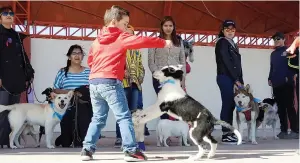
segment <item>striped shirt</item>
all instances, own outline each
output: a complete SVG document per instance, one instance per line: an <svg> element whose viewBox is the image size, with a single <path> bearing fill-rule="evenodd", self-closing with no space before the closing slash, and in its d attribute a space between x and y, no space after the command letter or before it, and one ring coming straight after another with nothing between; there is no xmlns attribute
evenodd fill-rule
<svg viewBox="0 0 300 163"><path fill-rule="evenodd" d="M58 89L73 90L83 85L89 85L89 79L90 70L89 68L85 68L82 72L78 73L72 73L68 72L66 78L64 69L61 69L57 74L54 83L54 89Z"/></svg>

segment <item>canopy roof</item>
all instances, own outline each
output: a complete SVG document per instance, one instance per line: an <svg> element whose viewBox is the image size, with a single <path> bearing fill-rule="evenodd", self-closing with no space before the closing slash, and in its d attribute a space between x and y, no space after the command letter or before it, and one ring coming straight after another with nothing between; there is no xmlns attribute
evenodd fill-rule
<svg viewBox="0 0 300 163"><path fill-rule="evenodd" d="M91 25L103 25L103 17L105 10L109 8L113 5L118 5L129 10L131 14L130 22L135 28L148 29L159 28L160 21L164 15L171 15L175 19L178 29L189 31L218 31L222 20L229 19L236 21L238 32L254 34L272 34L277 31L287 33L295 31L299 29L299 1L264 1L253 2L239 1L165 1L127 1L121 2L115 1L111 2L103 1L32 1L30 4L30 9L29 13L31 22L46 22L71 23ZM0 5L11 5L13 2L0 2ZM16 7L17 12L21 12L26 8ZM20 19L25 19L20 16ZM25 3L20 1L19 3Z"/></svg>

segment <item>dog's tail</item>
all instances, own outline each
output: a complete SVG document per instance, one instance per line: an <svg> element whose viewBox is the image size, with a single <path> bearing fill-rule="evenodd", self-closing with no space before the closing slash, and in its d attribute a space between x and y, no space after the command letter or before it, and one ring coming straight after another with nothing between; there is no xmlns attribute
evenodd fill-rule
<svg viewBox="0 0 300 163"><path fill-rule="evenodd" d="M220 125L231 130L237 137L238 139L237 145L240 145L242 142L242 137L239 131L236 129L231 125L226 122L221 120L215 119L215 123L216 125Z"/></svg>
<svg viewBox="0 0 300 163"><path fill-rule="evenodd" d="M0 112L2 112L6 110L11 110L15 108L15 106L13 105L4 106L6 105L0 105Z"/></svg>

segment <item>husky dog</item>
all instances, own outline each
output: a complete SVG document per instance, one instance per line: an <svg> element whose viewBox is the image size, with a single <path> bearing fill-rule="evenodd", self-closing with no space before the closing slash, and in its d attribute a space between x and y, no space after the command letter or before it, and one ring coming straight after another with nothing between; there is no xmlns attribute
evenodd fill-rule
<svg viewBox="0 0 300 163"><path fill-rule="evenodd" d="M230 129L235 133L238 138L238 145L241 144L242 139L239 131L234 128L226 122L216 119L207 108L205 108L202 104L191 97L183 90L180 83L183 76L182 65L172 65L164 67L160 70L154 72L153 77L159 80L162 88L158 95L156 103L144 110L139 112L133 116L134 120L134 123L139 123L135 125L143 125L147 122L162 115L162 114L167 113L171 116L192 125L192 126L189 132L191 140L198 146L199 150L198 154L189 158L192 160L197 160L201 158L205 152L202 146L202 142L204 141L210 144L211 149L207 157L210 158L214 156L216 151L217 145L217 141L213 138L211 134L214 128L214 125L221 125Z"/></svg>
<svg viewBox="0 0 300 163"><path fill-rule="evenodd" d="M186 58L190 58L189 59L190 62L194 62L194 52L193 47L194 41L191 41L189 42L185 40L183 42L185 54Z"/></svg>
<svg viewBox="0 0 300 163"><path fill-rule="evenodd" d="M262 124L263 135L263 139L266 139L266 134L265 130L266 126L271 126L273 130L273 138L275 139L279 139L276 134L276 124L279 118L277 113L278 109L277 104L274 99L266 98L260 104L259 102L260 111L261 109L264 113Z"/></svg>
<svg viewBox="0 0 300 163"><path fill-rule="evenodd" d="M52 104L39 104L25 103L10 105L8 106L0 105L0 112L7 110L11 110L8 116L10 124L12 131L10 135L10 146L12 149L21 148L25 148L19 144L18 138L26 126L27 125L37 125L45 127L46 141L47 148L56 148L52 144L52 139L54 127L60 122L68 107L71 99L74 93L73 91L70 91L66 94L59 94L55 95L55 99L54 99ZM15 147L14 142L16 145Z"/></svg>
<svg viewBox="0 0 300 163"><path fill-rule="evenodd" d="M165 147L169 147L167 143L167 139L171 136L178 136L180 137L179 146L182 146L182 141L185 146L189 146L191 145L187 143L188 137L189 127L187 123L183 121L174 121L167 119L161 119L163 120L159 120L156 131L157 137L157 146L160 147L162 143Z"/></svg>
<svg viewBox="0 0 300 163"><path fill-rule="evenodd" d="M256 140L257 128L257 124L261 123L256 121L258 121L259 111L260 113L259 105L255 98L253 97L252 93L252 89L251 89L249 84L248 84L243 88L238 88L235 84L234 89L234 99L236 106L237 110L236 108L237 113L236 118L238 129L241 134L243 133L243 128L241 124L243 121L243 123L247 123L248 131L248 141L251 141L253 145L254 144L258 144ZM250 133L251 130L251 135Z"/></svg>

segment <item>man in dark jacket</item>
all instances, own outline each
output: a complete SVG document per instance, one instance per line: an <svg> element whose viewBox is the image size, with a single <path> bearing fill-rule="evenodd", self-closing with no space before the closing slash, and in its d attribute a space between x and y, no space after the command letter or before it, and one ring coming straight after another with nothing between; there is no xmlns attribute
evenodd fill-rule
<svg viewBox="0 0 300 163"><path fill-rule="evenodd" d="M285 39L283 33L278 32L271 37L274 41L276 48L271 54L270 59L270 70L268 80L269 85L272 86L275 99L278 106L278 111L281 127L280 125L281 131L278 136L281 139L295 139L299 138L298 130L299 127L294 106L293 77L294 73L288 68L288 60L286 55L286 51L287 47L284 44ZM292 133L288 134L288 120L289 118Z"/></svg>
<svg viewBox="0 0 300 163"><path fill-rule="evenodd" d="M11 28L13 23L14 18L14 14L11 7L2 7L0 10L1 21L0 28L0 105L13 105L11 104L19 103L20 99L20 94L26 89L26 85L25 64L24 59L29 64L29 60L22 47L22 34L18 35L18 34L15 30ZM8 141L8 136L10 132L10 127L8 123L0 123L0 145L7 145ZM8 111L0 112L0 117L7 117ZM2 138L5 136L7 138Z"/></svg>

